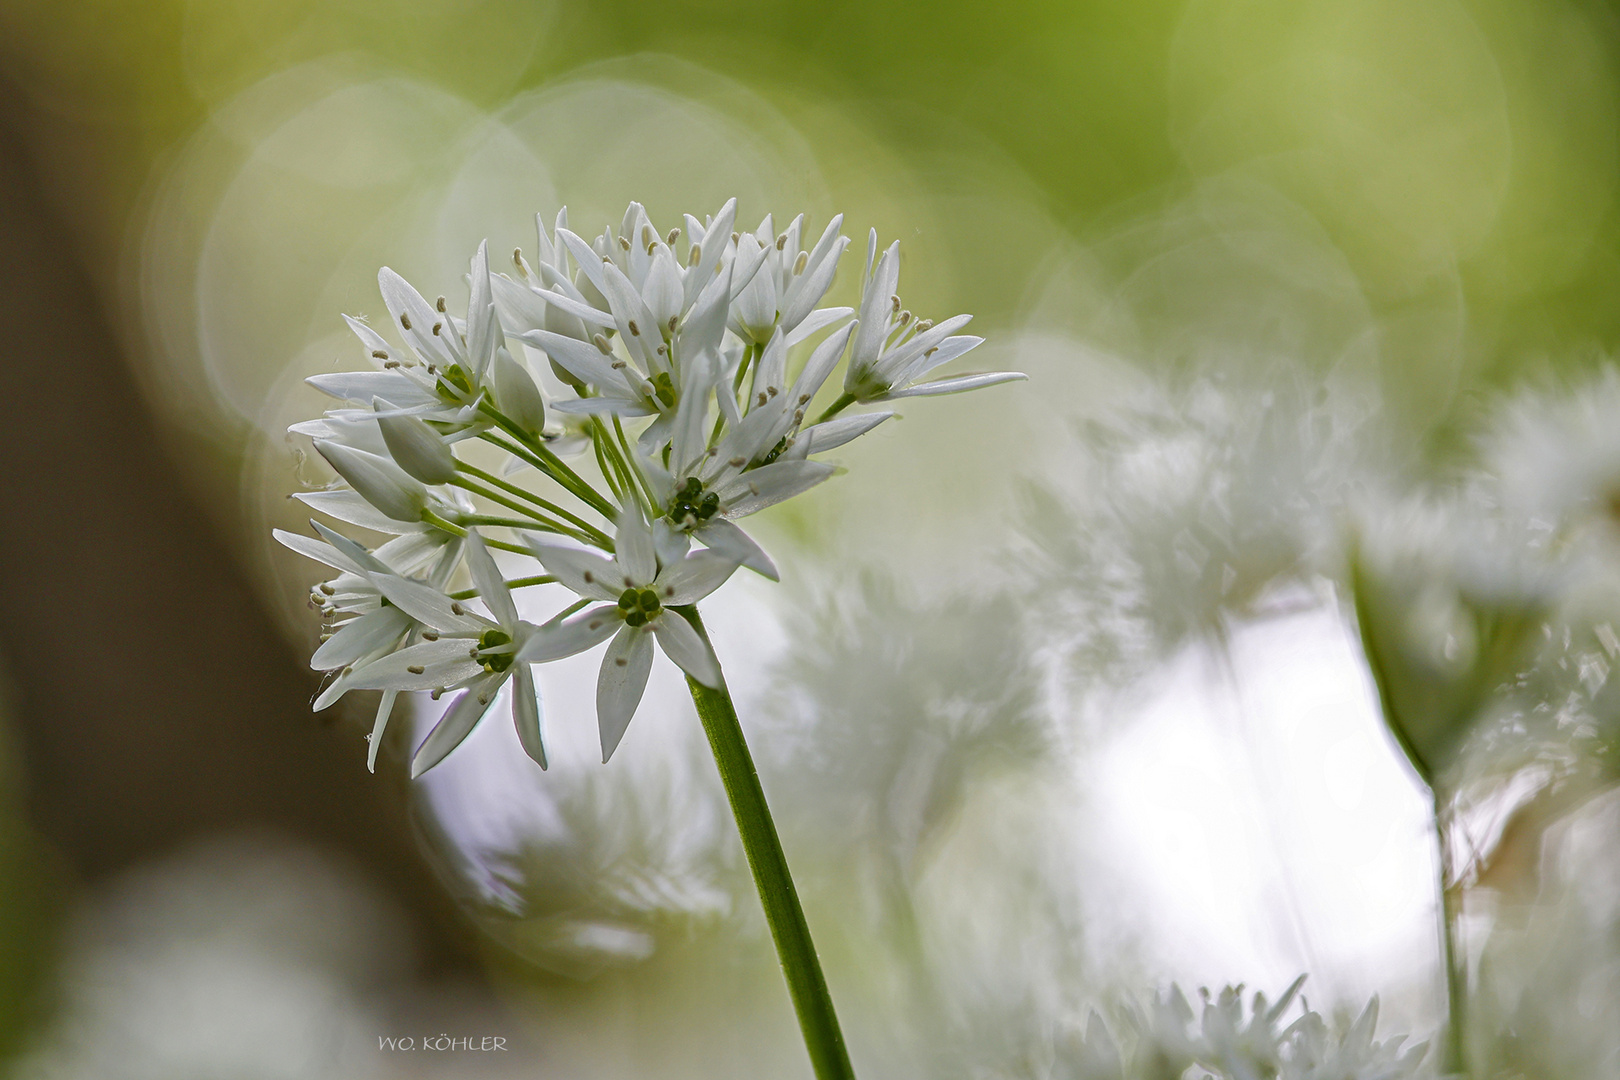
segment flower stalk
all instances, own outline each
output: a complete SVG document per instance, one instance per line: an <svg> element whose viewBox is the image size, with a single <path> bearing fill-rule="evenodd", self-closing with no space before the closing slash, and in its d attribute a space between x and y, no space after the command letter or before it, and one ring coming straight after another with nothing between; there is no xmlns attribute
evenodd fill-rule
<svg viewBox="0 0 1620 1080"><path fill-rule="evenodd" d="M719 687L708 687L689 677L688 684L717 765L740 834L817 1080L853 1080L854 1074L828 988L765 796L731 699L722 679ZM707 643L707 635L695 604L675 609Z"/></svg>
<svg viewBox="0 0 1620 1080"><path fill-rule="evenodd" d="M1466 1064L1467 1001L1468 985L1466 945L1463 940L1462 915L1462 894L1447 833L1448 817L1440 795L1436 791L1432 806L1438 853L1437 885L1440 904L1440 923L1446 980L1448 1010L1441 1070L1445 1076L1468 1076Z"/></svg>

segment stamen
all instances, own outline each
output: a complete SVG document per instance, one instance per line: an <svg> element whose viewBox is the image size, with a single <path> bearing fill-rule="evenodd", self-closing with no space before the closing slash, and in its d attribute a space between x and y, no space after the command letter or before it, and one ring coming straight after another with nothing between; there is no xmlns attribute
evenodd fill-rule
<svg viewBox="0 0 1620 1080"><path fill-rule="evenodd" d="M767 386L766 392L769 396L774 398L780 392L779 389L773 386Z"/></svg>
<svg viewBox="0 0 1620 1080"><path fill-rule="evenodd" d="M588 584L594 583L595 579L593 572L588 570L583 572L583 581Z"/></svg>
<svg viewBox="0 0 1620 1080"><path fill-rule="evenodd" d="M602 333L598 333L592 336L592 341L603 355L611 355L612 351L611 347L606 337Z"/></svg>
<svg viewBox="0 0 1620 1080"><path fill-rule="evenodd" d="M512 259L514 263L520 271L524 269L521 247L514 247L512 254Z"/></svg>
<svg viewBox="0 0 1620 1080"><path fill-rule="evenodd" d="M403 328L408 331L412 328L412 325L408 314L402 313L400 316L400 321Z"/></svg>
<svg viewBox="0 0 1620 1080"><path fill-rule="evenodd" d="M435 304L436 310L441 313L445 313L447 311L446 304L446 297L442 296L437 297Z"/></svg>
<svg viewBox="0 0 1620 1080"><path fill-rule="evenodd" d="M668 328L672 333L676 330L679 320L679 315L672 315L668 321Z"/></svg>
<svg viewBox="0 0 1620 1080"><path fill-rule="evenodd" d="M326 595L329 596L335 595L336 589L329 583L321 583L319 586L320 591Z"/></svg>
<svg viewBox="0 0 1620 1080"><path fill-rule="evenodd" d="M757 400L757 404L761 406L767 404L768 398L767 394L763 392L758 394Z"/></svg>
<svg viewBox="0 0 1620 1080"><path fill-rule="evenodd" d="M373 358L387 360L389 355L386 351L374 350L371 354Z"/></svg>
<svg viewBox="0 0 1620 1080"><path fill-rule="evenodd" d="M747 464L747 459L741 456L730 458L728 464L732 467L740 468Z"/></svg>
<svg viewBox="0 0 1620 1080"><path fill-rule="evenodd" d="M700 261L701 253L701 244L697 243L693 243L689 249L688 262L688 266L694 266Z"/></svg>
<svg viewBox="0 0 1620 1080"><path fill-rule="evenodd" d="M898 295L891 295L891 300L892 310L897 313L901 310L901 301Z"/></svg>
<svg viewBox="0 0 1620 1080"><path fill-rule="evenodd" d="M384 369L396 369L402 366L399 361L389 360L384 363Z"/></svg>
<svg viewBox="0 0 1620 1080"><path fill-rule="evenodd" d="M909 310L905 310L900 313L899 323L902 327L908 324L912 318L912 314Z"/></svg>
<svg viewBox="0 0 1620 1080"><path fill-rule="evenodd" d="M437 631L429 630L423 630L421 635L424 641L433 642L439 640L440 635Z"/></svg>
<svg viewBox="0 0 1620 1080"><path fill-rule="evenodd" d="M787 240L787 234L783 232L776 240L775 245L778 251L783 251L785 248Z"/></svg>
<svg viewBox="0 0 1620 1080"><path fill-rule="evenodd" d="M657 239L657 235L649 224L644 224L642 232L642 242L650 249L655 246Z"/></svg>
<svg viewBox="0 0 1620 1080"><path fill-rule="evenodd" d="M681 234L681 230L677 227L670 230L665 239L666 245L672 246Z"/></svg>
<svg viewBox="0 0 1620 1080"><path fill-rule="evenodd" d="M629 251L631 246L629 239L623 236L619 236L618 241L622 250Z"/></svg>
<svg viewBox="0 0 1620 1080"><path fill-rule="evenodd" d="M639 336L640 332L635 320L629 320L627 325L630 333L634 336Z"/></svg>
<svg viewBox="0 0 1620 1080"><path fill-rule="evenodd" d="M444 692L444 688L435 688L430 693L430 698L435 701L439 700Z"/></svg>
<svg viewBox="0 0 1620 1080"><path fill-rule="evenodd" d="M452 602L451 606L451 610L453 614L460 616L465 614L465 608L458 602Z"/></svg>
<svg viewBox="0 0 1620 1080"><path fill-rule="evenodd" d="M793 274L796 275L802 274L807 265L808 259L808 252L801 251L793 267Z"/></svg>
<svg viewBox="0 0 1620 1080"><path fill-rule="evenodd" d="M433 326L431 331L434 336L439 336L444 324L436 322Z"/></svg>
<svg viewBox="0 0 1620 1080"><path fill-rule="evenodd" d="M406 670L413 675L422 675L425 671L425 667L422 665L409 665Z"/></svg>

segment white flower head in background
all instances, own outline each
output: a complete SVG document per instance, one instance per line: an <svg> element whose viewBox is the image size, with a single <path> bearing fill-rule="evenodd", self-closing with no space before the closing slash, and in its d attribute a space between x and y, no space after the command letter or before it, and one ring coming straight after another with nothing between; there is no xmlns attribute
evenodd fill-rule
<svg viewBox="0 0 1620 1080"><path fill-rule="evenodd" d="M661 232L637 203L592 242L570 230L565 210L550 228L538 218L535 260L513 251L511 275L491 272L487 243L470 260L465 318L442 296L431 302L386 267L378 280L399 346L361 319L347 319L370 363L365 370L312 376L307 382L342 404L291 430L308 436L339 478L328 490L302 495L313 508L344 523L397 536L375 551L322 525L323 542L284 534L284 544L343 572L316 593L332 634L316 654L316 667L335 673L316 705L324 708L352 688L385 692L372 740L373 759L396 695L408 692L463 693L414 755L413 776L430 768L457 746L510 683L516 727L531 758L546 761L532 665L586 650L611 638L596 696L603 758L611 756L643 695L654 642L699 685L721 687L720 667L704 635L679 611L708 595L741 566L776 579L773 560L734 522L813 488L837 471L818 456L846 445L893 415L850 408L905 397L958 392L1025 377L1011 372L917 381L977 346L982 339L953 333L969 321L965 314L934 324L899 306L897 244L878 257L875 231L868 246L860 309L822 305L848 243L835 216L806 251L802 215L778 233L768 215L753 232L737 231L735 199L713 216ZM541 626L519 618L511 590L558 585L579 598ZM493 552L529 559L534 572L507 577ZM842 393L816 411L836 367L848 358ZM576 464L563 455L589 450Z"/></svg>

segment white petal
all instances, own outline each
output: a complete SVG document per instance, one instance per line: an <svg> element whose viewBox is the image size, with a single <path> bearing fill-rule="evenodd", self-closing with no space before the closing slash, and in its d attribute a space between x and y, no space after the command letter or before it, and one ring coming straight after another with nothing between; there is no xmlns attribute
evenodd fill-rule
<svg viewBox="0 0 1620 1080"><path fill-rule="evenodd" d="M984 339L973 335L962 335L946 338L937 345L912 359L899 370L894 379L895 386L905 386L931 371L965 354L982 343Z"/></svg>
<svg viewBox="0 0 1620 1080"><path fill-rule="evenodd" d="M838 261L848 243L847 239L840 237L835 251L812 268L807 261L806 272L798 279L789 294L782 315L782 325L791 330L801 325L826 293L836 272Z"/></svg>
<svg viewBox="0 0 1620 1080"><path fill-rule="evenodd" d="M437 641L423 642L392 653L366 665L354 668L349 678L349 687L355 689L390 689L410 691L430 690L458 684L481 673L483 665L469 656L473 646L467 639L442 639Z"/></svg>
<svg viewBox="0 0 1620 1080"><path fill-rule="evenodd" d="M361 567L366 574L391 572L388 566L357 542L335 531L312 519L310 523L327 543L353 563Z"/></svg>
<svg viewBox="0 0 1620 1080"><path fill-rule="evenodd" d="M725 557L759 573L773 581L780 581L777 569L767 553L743 530L732 522L721 519L713 519L692 534L703 544Z"/></svg>
<svg viewBox="0 0 1620 1080"><path fill-rule="evenodd" d="M366 571L352 560L343 555L330 545L318 540L278 529L273 529L273 537L287 548L332 568L363 575Z"/></svg>
<svg viewBox="0 0 1620 1080"><path fill-rule="evenodd" d="M615 606L603 606L589 609L561 623L550 623L535 629L515 656L516 662L524 664L549 662L585 651L605 640L623 625Z"/></svg>
<svg viewBox="0 0 1620 1080"><path fill-rule="evenodd" d="M416 751L411 763L411 778L415 779L439 763L467 737L492 704L505 675L492 675L471 684L466 691L443 716Z"/></svg>
<svg viewBox="0 0 1620 1080"><path fill-rule="evenodd" d="M429 585L392 574L372 573L371 579L390 602L418 621L441 632L452 633L479 633L488 628L488 624L456 601Z"/></svg>
<svg viewBox="0 0 1620 1080"><path fill-rule="evenodd" d="M859 324L849 323L823 341L813 352L791 390L796 407L802 407L798 404L802 398L806 406L819 390L844 353L849 339Z"/></svg>
<svg viewBox="0 0 1620 1080"><path fill-rule="evenodd" d="M426 492L419 481L409 476L391 460L332 441L316 440L315 447L339 475L380 512L399 521L420 521L427 502Z"/></svg>
<svg viewBox="0 0 1620 1080"><path fill-rule="evenodd" d="M614 562L594 553L530 538L527 545L547 572L557 578L558 582L581 596L601 600L616 601L624 587L618 584L622 576Z"/></svg>
<svg viewBox="0 0 1620 1080"><path fill-rule="evenodd" d="M345 623L315 651L309 663L314 670L330 670L348 666L373 653L398 643L412 625L410 617L396 607L385 607Z"/></svg>
<svg viewBox="0 0 1620 1080"><path fill-rule="evenodd" d="M382 692L372 731L368 739L367 762L368 771L374 773L377 755L399 692L390 690Z"/></svg>
<svg viewBox="0 0 1620 1080"><path fill-rule="evenodd" d="M982 374L960 376L920 384L884 395L880 400L885 400L919 396L930 396L961 392L1012 381L1024 381L1029 378L1026 374L1014 372L998 372Z"/></svg>
<svg viewBox="0 0 1620 1080"><path fill-rule="evenodd" d="M512 690L512 712L517 733L526 753L544 770L547 766L547 759L542 737L540 704L532 671L525 663L515 666Z"/></svg>
<svg viewBox="0 0 1620 1080"><path fill-rule="evenodd" d="M723 682L719 663L710 646L683 617L673 612L663 612L649 624L665 654L697 682L712 688L719 688Z"/></svg>
<svg viewBox="0 0 1620 1080"><path fill-rule="evenodd" d="M626 396L632 393L631 385L621 370L613 367L614 359L600 351L595 344L578 340L546 330L534 330L518 335L519 339L533 347L539 349L582 382Z"/></svg>
<svg viewBox="0 0 1620 1080"><path fill-rule="evenodd" d="M501 574L481 536L475 529L469 529L464 548L464 557L474 585L498 623L509 631L518 624L518 614L513 600Z"/></svg>
<svg viewBox="0 0 1620 1080"><path fill-rule="evenodd" d="M663 570L654 586L661 602L668 607L694 603L711 593L727 580L740 564L738 560L715 549L691 552L680 562Z"/></svg>
<svg viewBox="0 0 1620 1080"><path fill-rule="evenodd" d="M619 744L644 692L650 670L652 655L652 642L646 627L632 628L626 625L619 632L607 651L600 671L597 693L597 705L600 741L605 764Z"/></svg>
<svg viewBox="0 0 1620 1080"><path fill-rule="evenodd" d="M295 492L292 497L323 514L374 531L395 534L420 533L426 531L426 526L421 522L410 523L400 522L388 517L375 509L357 493L348 489L336 489L324 491Z"/></svg>
<svg viewBox="0 0 1620 1080"><path fill-rule="evenodd" d="M496 349L503 344L492 295L488 262L488 241L481 242L470 266L471 293L467 317L467 343L472 381L476 385L483 381L493 359Z"/></svg>
<svg viewBox="0 0 1620 1080"><path fill-rule="evenodd" d="M379 371L341 372L315 375L304 379L307 384L333 398L368 405L373 397L381 397L404 408L439 403L439 399L414 379L400 371L386 370Z"/></svg>
<svg viewBox="0 0 1620 1080"><path fill-rule="evenodd" d="M446 365L457 362L459 358L459 348L452 351L451 342L454 334L432 334L431 327L449 322L444 314L436 312L418 292L396 273L384 266L379 272L378 281L380 292L396 326L417 353L431 362Z"/></svg>
<svg viewBox="0 0 1620 1080"><path fill-rule="evenodd" d="M861 436L895 415L891 410L841 416L829 421L815 425L800 432L797 438L808 442L807 454L820 453L843 445Z"/></svg>
<svg viewBox="0 0 1620 1080"><path fill-rule="evenodd" d="M740 475L722 487L719 493L724 514L728 519L746 516L799 494L829 478L837 470L831 465L823 462L778 460L769 465Z"/></svg>
<svg viewBox="0 0 1620 1080"><path fill-rule="evenodd" d="M653 415L657 411L642 397L629 398L605 394L597 397L556 401L551 404L554 412L572 415L614 415L632 417Z"/></svg>
<svg viewBox="0 0 1620 1080"><path fill-rule="evenodd" d="M615 559L625 580L625 587L641 587L651 584L658 574L656 553L650 528L641 518L639 511L627 510L621 514L615 540Z"/></svg>

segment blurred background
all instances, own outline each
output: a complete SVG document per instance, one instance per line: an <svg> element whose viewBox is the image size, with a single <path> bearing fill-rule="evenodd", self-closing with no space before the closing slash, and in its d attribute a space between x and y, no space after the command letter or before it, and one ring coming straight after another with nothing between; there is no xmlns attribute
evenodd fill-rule
<svg viewBox="0 0 1620 1080"><path fill-rule="evenodd" d="M377 312L376 268L391 265L426 294L464 295L460 269L479 241L532 248L536 213L593 236L639 199L663 228L737 198L748 226L769 212L901 241L906 306L934 318L973 312L981 367L1027 370L1031 382L919 403L843 456L850 473L759 519L784 583L737 579L707 615L756 752L863 1076L1065 1077L1062 1031L1121 995L1245 982L1274 996L1303 972L1312 1009L1349 1018L1380 994L1381 1030L1427 1038L1442 1015L1428 795L1386 732L1343 586L1347 524L1367 501L1507 474L1524 457L1479 450L1519 401L1580 399L1620 340L1619 11L1599 0L1217 0L891 4L596 0L0 0L0 288L14 320L0 342L4 586L0 590L0 1054L24 1077L808 1076L726 806L674 669L655 671L648 704L610 767L593 763L592 657L546 667L541 676L556 764L541 775L494 719L424 782L405 780L410 733L394 730L373 777L364 768L368 707L311 715L314 567L272 544L271 527L308 531L290 493L326 481L285 428L324 407L302 379L358 358L339 315ZM1620 983L1620 804L1609 797L1609 717L1599 693L1620 642L1584 678L1592 708L1467 758L1482 846L1467 917L1494 1076L1614 1076ZM438 1034L504 1040L502 1051L423 1052ZM850 263L832 293L843 304L859 285Z"/></svg>

